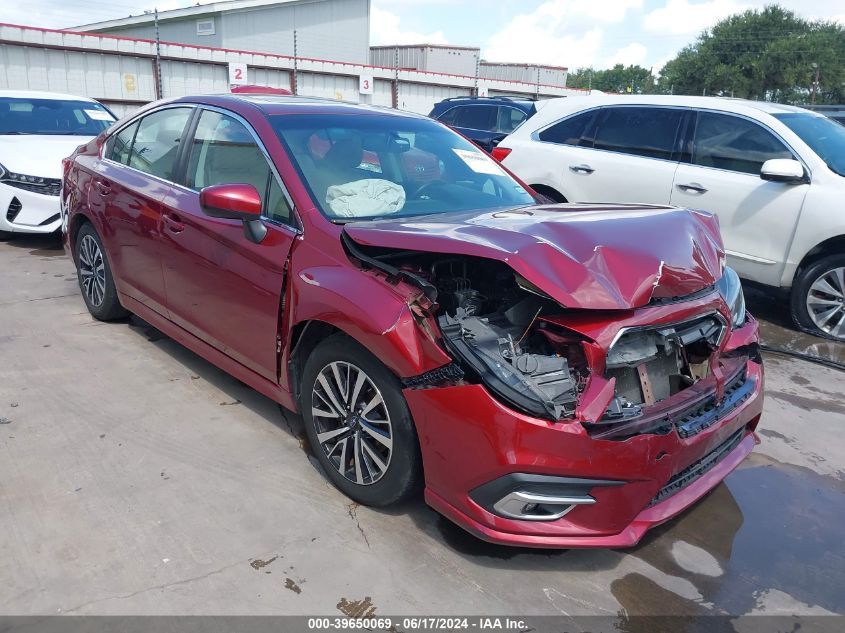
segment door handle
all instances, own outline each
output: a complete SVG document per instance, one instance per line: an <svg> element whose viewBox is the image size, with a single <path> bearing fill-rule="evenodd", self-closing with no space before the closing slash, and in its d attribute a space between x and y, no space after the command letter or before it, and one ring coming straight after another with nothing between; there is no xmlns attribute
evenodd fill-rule
<svg viewBox="0 0 845 633"><path fill-rule="evenodd" d="M98 193L102 196L108 196L111 192L111 185L108 181L98 178L94 180L94 185Z"/></svg>
<svg viewBox="0 0 845 633"><path fill-rule="evenodd" d="M709 191L698 183L692 182L693 183L681 184L677 184L676 187L680 190L686 192L693 192L699 194L703 194Z"/></svg>
<svg viewBox="0 0 845 633"><path fill-rule="evenodd" d="M581 173L590 174L595 171L592 167L586 164L579 165L570 165L569 167L570 171L577 173Z"/></svg>
<svg viewBox="0 0 845 633"><path fill-rule="evenodd" d="M177 215L172 216L168 214L163 214L162 218L169 231L173 233L181 233L185 228L185 224L181 222Z"/></svg>

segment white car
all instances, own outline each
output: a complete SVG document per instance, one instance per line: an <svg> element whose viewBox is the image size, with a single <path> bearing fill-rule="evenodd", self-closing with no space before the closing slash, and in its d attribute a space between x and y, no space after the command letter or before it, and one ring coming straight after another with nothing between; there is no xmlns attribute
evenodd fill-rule
<svg viewBox="0 0 845 633"><path fill-rule="evenodd" d="M792 317L803 330L845 342L845 128L822 115L799 108L769 103L711 97L604 95L555 99L500 143L492 154L535 190L558 202L618 202L666 204L706 210L718 215L730 265L745 279L790 290Z"/></svg>
<svg viewBox="0 0 845 633"><path fill-rule="evenodd" d="M0 94L0 239L8 239L18 233L31 234L51 233L59 229L61 224L59 200L62 171L62 159L70 155L80 145L85 144L114 122L115 118L104 106L91 99L69 95L43 92L2 90Z"/></svg>

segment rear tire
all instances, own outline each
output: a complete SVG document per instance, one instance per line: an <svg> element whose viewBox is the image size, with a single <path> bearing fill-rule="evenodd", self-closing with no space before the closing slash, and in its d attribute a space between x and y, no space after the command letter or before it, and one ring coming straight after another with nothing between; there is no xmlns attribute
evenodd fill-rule
<svg viewBox="0 0 845 633"><path fill-rule="evenodd" d="M102 321L109 321L123 318L129 314L120 304L105 249L100 238L91 224L85 222L79 230L76 238L75 251L75 260L79 284L82 295L90 314L95 318Z"/></svg>
<svg viewBox="0 0 845 633"><path fill-rule="evenodd" d="M791 296L791 315L797 326L804 331L822 337L839 341L845 341L845 255L831 255L818 260L799 273L793 285Z"/></svg>
<svg viewBox="0 0 845 633"><path fill-rule="evenodd" d="M378 359L352 339L336 333L318 345L309 357L303 371L300 405L310 446L332 483L348 497L361 504L371 506L387 506L406 499L418 489L422 481L422 461L414 423L402 393L399 381Z"/></svg>

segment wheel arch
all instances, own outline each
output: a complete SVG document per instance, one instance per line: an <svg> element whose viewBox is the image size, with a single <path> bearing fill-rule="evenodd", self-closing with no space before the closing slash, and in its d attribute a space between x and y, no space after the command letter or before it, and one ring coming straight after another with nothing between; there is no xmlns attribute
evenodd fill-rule
<svg viewBox="0 0 845 633"><path fill-rule="evenodd" d="M538 183L529 185L535 192L550 198L557 203L568 203L568 198L553 187L548 185Z"/></svg>
<svg viewBox="0 0 845 633"><path fill-rule="evenodd" d="M341 333L357 341L354 337L335 325L318 319L308 319L297 323L290 329L289 346L290 352L285 369L288 375L292 398L298 406L300 396L302 373L307 360L321 341L335 334Z"/></svg>
<svg viewBox="0 0 845 633"><path fill-rule="evenodd" d="M819 260L830 255L845 254L845 235L838 235L823 241L812 248L806 253L798 265L794 277L797 279L802 273L805 270ZM795 286L794 279L791 287Z"/></svg>
<svg viewBox="0 0 845 633"><path fill-rule="evenodd" d="M68 243L72 254L75 258L76 252L76 244L78 233L84 224L91 224L96 229L96 227L93 221L88 215L81 211L77 211L70 218L68 229Z"/></svg>

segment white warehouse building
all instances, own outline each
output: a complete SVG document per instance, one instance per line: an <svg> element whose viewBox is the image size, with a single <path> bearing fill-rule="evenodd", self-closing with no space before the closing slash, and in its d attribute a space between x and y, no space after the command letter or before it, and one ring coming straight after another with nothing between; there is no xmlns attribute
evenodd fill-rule
<svg viewBox="0 0 845 633"><path fill-rule="evenodd" d="M218 2L159 12L158 17L159 36L162 41L226 49L254 51L282 55L321 59L362 64L369 63L370 0L227 0ZM73 31L100 33L139 39L155 39L155 17L151 12L124 18L73 27ZM294 32L296 32L296 52L294 48Z"/></svg>

